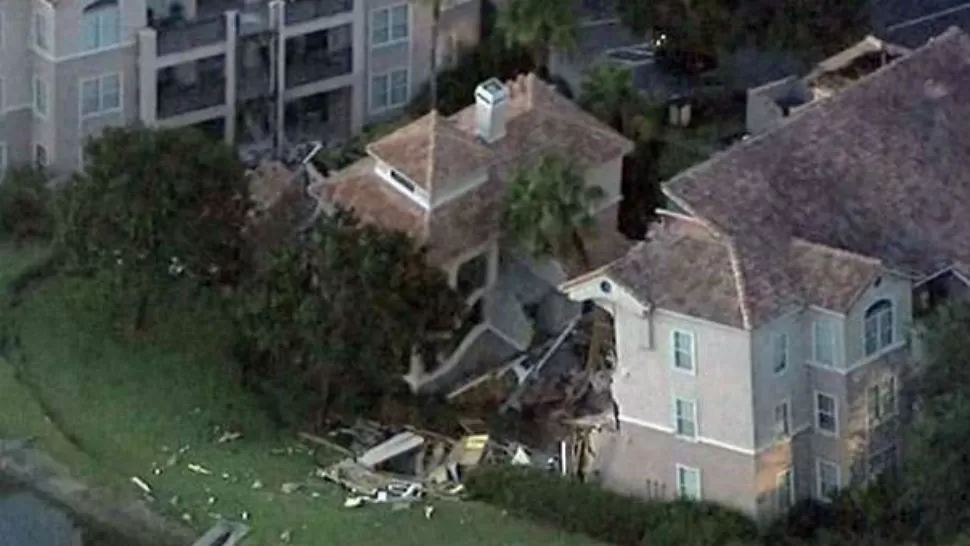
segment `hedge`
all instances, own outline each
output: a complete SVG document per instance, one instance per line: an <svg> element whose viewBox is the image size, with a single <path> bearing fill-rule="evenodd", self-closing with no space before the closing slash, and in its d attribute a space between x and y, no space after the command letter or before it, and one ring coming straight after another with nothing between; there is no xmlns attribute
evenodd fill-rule
<svg viewBox="0 0 970 546"><path fill-rule="evenodd" d="M597 486L529 467L501 465L485 465L467 476L466 486L471 498L501 507L511 513L571 532L586 535L597 540L628 546L725 546L732 543L753 542L758 536L756 524L740 512L713 503L682 500L672 501L649 501L612 492Z"/></svg>

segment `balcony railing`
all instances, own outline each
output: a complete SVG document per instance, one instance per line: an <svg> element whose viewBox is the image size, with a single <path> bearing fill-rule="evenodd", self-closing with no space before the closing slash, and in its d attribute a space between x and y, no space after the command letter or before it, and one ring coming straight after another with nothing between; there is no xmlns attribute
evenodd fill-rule
<svg viewBox="0 0 970 546"><path fill-rule="evenodd" d="M289 60L286 69L286 87L291 88L311 82L335 77L347 74L352 71L352 48L347 48L342 50L331 52L322 51L318 52L309 52L303 55Z"/></svg>
<svg viewBox="0 0 970 546"><path fill-rule="evenodd" d="M185 85L173 83L158 86L158 112L159 118L166 118L190 112L217 106L225 103L225 87L226 83L224 79L215 79L201 78L199 82L191 85Z"/></svg>
<svg viewBox="0 0 970 546"><path fill-rule="evenodd" d="M285 18L286 24L291 25L323 17L329 17L342 13L352 11L354 6L354 0L290 0L285 7Z"/></svg>
<svg viewBox="0 0 970 546"><path fill-rule="evenodd" d="M159 55L164 55L176 53L225 41L226 37L225 17L218 16L210 18L190 20L172 19L159 21L156 25L157 35L157 50Z"/></svg>

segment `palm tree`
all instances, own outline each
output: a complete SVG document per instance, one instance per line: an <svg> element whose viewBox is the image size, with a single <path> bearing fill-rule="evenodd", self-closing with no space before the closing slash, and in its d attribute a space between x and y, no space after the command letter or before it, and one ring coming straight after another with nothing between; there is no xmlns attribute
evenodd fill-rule
<svg viewBox="0 0 970 546"><path fill-rule="evenodd" d="M601 64L592 69L583 80L581 90L580 103L583 108L624 135L633 140L649 139L654 131L655 120L649 115L650 107L640 94L633 82L632 75L629 69L610 64Z"/></svg>
<svg viewBox="0 0 970 546"><path fill-rule="evenodd" d="M578 23L573 3L567 0L510 0L498 11L497 26L504 36L509 46L521 46L530 49L536 69L547 71L552 47L569 51L575 50L578 37Z"/></svg>
<svg viewBox="0 0 970 546"><path fill-rule="evenodd" d="M596 225L591 208L605 197L604 191L596 186L587 186L582 173L573 162L560 155L550 154L541 157L536 164L518 170L513 176L506 199L503 222L506 236L536 258L577 254L585 266L590 262L580 232Z"/></svg>

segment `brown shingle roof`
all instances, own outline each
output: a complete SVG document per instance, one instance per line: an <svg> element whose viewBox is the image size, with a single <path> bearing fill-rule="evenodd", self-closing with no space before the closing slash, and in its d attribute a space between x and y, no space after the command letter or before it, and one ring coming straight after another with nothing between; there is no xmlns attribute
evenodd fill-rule
<svg viewBox="0 0 970 546"><path fill-rule="evenodd" d="M505 186L516 169L546 152L556 152L576 160L582 168L598 166L631 151L632 143L585 112L530 73L507 83L509 95L505 136L492 144L480 141L475 134L476 105L471 105L448 119L432 112L370 145L369 153L405 175L430 193L433 205L442 191L454 190L454 184L465 182L468 176L487 169L489 176L484 184L427 211L392 189L373 171L375 159L367 158L338 173L324 185L333 187L322 192L321 197L354 208L361 216L391 228L402 226L421 241L430 243L432 260L439 263L462 251L498 236Z"/></svg>
<svg viewBox="0 0 970 546"><path fill-rule="evenodd" d="M745 142L669 181L664 192L731 242L741 296L736 304L749 315L748 327L758 326L794 305L810 303L841 311L883 266L920 277L954 263L970 263L970 222L965 221L970 201L970 85L970 37L953 28L924 47L866 77L834 97L808 106L804 112L779 128ZM694 315L729 324L745 324L724 304L725 268L693 267L699 254L713 260L710 249L682 248L686 243L661 237L633 251L625 262L648 260L652 256L690 264L689 270L661 274L648 270L648 276L634 283L642 297L652 297ZM636 269L622 261L616 265L616 275L636 276ZM710 285L715 298L704 298L697 286ZM677 275L704 277L677 280Z"/></svg>

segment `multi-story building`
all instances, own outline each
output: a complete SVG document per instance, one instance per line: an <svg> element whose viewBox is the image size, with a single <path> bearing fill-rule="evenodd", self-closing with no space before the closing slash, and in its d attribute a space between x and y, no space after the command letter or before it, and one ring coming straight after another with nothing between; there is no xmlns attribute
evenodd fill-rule
<svg viewBox="0 0 970 546"><path fill-rule="evenodd" d="M768 518L803 497L828 498L842 486L864 481L894 465L898 455L897 416L907 412L905 381L922 354L911 332L920 315L942 299L968 293L970 253L966 216L970 205L970 181L966 168L970 137L964 122L970 114L970 37L953 28L926 45L858 80L833 96L809 104L770 129L675 177L663 189L672 203L648 239L610 266L562 285L574 300L593 301L613 316L617 358L612 390L619 409L620 429L602 436L596 465L607 486L642 496L684 495L723 502Z"/></svg>
<svg viewBox="0 0 970 546"><path fill-rule="evenodd" d="M139 122L153 126L197 126L236 144L257 148L309 140L326 142L348 136L369 121L395 115L426 82L431 68L431 5L420 0L99 0L0 0L0 166L33 160L61 173L77 169L83 162L83 142L107 126ZM438 56L442 67L454 60L460 48L478 41L481 0L445 1L440 21Z"/></svg>

